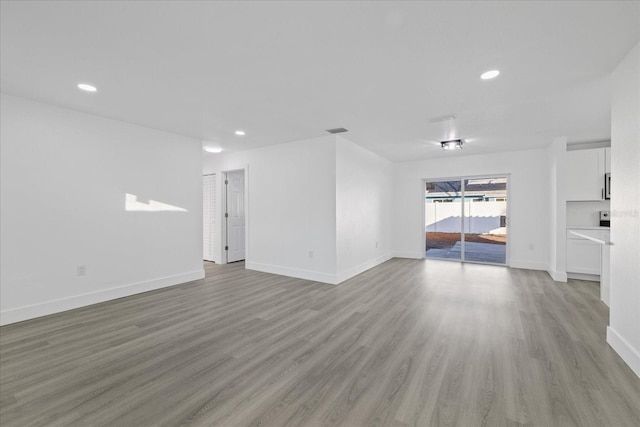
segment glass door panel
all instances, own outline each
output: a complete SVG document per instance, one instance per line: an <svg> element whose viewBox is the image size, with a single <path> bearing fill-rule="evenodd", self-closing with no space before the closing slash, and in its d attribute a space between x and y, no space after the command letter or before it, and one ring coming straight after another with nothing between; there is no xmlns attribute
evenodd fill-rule
<svg viewBox="0 0 640 427"><path fill-rule="evenodd" d="M506 249L507 181L507 177L493 177L489 178L476 178L464 179L463 189L464 193L464 245L463 260L471 262L506 264Z"/></svg>
<svg viewBox="0 0 640 427"><path fill-rule="evenodd" d="M463 244L462 239L462 180L453 180L451 181L427 181L425 189L425 256L429 258L463 260L462 255Z"/></svg>

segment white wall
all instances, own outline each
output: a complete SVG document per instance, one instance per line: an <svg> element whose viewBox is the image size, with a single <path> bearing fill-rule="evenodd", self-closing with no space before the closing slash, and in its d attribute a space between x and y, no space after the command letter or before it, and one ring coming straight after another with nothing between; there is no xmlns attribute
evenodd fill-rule
<svg viewBox="0 0 640 427"><path fill-rule="evenodd" d="M393 246L395 256L415 258L422 258L424 254L424 191L422 179L504 174L510 174L510 184L509 203L510 207L509 230L510 265L514 267L548 270L549 256L549 236L547 232L549 225L549 197L548 156L546 150L542 149L473 156L459 156L457 152L453 152L450 158L444 158L395 164L394 241Z"/></svg>
<svg viewBox="0 0 640 427"><path fill-rule="evenodd" d="M246 169L247 208L246 213L247 229L246 268L331 283L336 282L336 182L335 139L332 135L319 138L276 145L241 152L205 156L204 173L217 173L237 169ZM220 240L219 248L225 246Z"/></svg>
<svg viewBox="0 0 640 427"><path fill-rule="evenodd" d="M385 159L341 137L330 135L322 137L280 144L253 150L205 157L203 173L220 173L241 168L247 171L247 251L246 268L261 271L335 284L339 283L390 258L391 254L391 216L392 164ZM219 247L225 246L221 239Z"/></svg>
<svg viewBox="0 0 640 427"><path fill-rule="evenodd" d="M639 377L640 375L640 44L635 46L612 73L612 159L611 240L613 244L610 249L611 267L610 294L610 325L607 331L607 341L620 355Z"/></svg>
<svg viewBox="0 0 640 427"><path fill-rule="evenodd" d="M555 281L567 282L566 263L566 248L567 200L566 190L567 142L566 138L562 137L554 140L547 150L547 170L549 177L549 208L547 214L549 218L549 228L548 232L549 240L549 267L548 272Z"/></svg>
<svg viewBox="0 0 640 427"><path fill-rule="evenodd" d="M217 244L218 222L216 204L218 198L216 190L217 188L217 177L215 174L203 175L202 187L203 193L203 259L207 261L215 261L215 257L217 252Z"/></svg>
<svg viewBox="0 0 640 427"><path fill-rule="evenodd" d="M204 277L202 265L202 234L201 146L200 141L1 94L1 228L0 323L6 324ZM158 212L134 212L125 210L125 193L135 194L142 203L152 200L181 208L186 211ZM77 276L78 265L86 265L86 276Z"/></svg>
<svg viewBox="0 0 640 427"><path fill-rule="evenodd" d="M566 221L568 226L599 226L600 220L599 213L603 210L610 210L610 200L602 200L604 201L567 202L566 213L567 217Z"/></svg>
<svg viewBox="0 0 640 427"><path fill-rule="evenodd" d="M341 137L336 138L336 211L337 265L338 282L344 280L383 262L391 257L392 196L393 166L391 162Z"/></svg>

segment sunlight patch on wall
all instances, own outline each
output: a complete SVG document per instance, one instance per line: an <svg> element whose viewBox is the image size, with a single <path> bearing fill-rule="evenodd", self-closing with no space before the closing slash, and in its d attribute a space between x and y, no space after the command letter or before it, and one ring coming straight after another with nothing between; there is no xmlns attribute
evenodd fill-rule
<svg viewBox="0 0 640 427"><path fill-rule="evenodd" d="M150 212L160 212L165 211L184 212L188 211L186 209L168 204L153 200L149 200L148 202L143 202L138 200L138 196L129 193L125 193L125 211Z"/></svg>

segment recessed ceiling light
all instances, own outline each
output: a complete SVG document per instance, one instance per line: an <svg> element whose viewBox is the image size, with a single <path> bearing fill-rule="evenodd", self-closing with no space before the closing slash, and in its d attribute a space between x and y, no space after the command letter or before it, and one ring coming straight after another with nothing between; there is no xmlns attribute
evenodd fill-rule
<svg viewBox="0 0 640 427"><path fill-rule="evenodd" d="M81 83L76 86L80 89L87 92L97 92L97 88L94 86L89 84L83 83Z"/></svg>
<svg viewBox="0 0 640 427"><path fill-rule="evenodd" d="M222 148L213 146L208 146L204 147L204 150L210 153L220 153L224 150Z"/></svg>
<svg viewBox="0 0 640 427"><path fill-rule="evenodd" d="M484 80L492 79L496 77L500 74L500 71L498 70L491 70L486 72L485 72L479 77Z"/></svg>
<svg viewBox="0 0 640 427"><path fill-rule="evenodd" d="M239 136L243 136L245 135L245 131L241 130L237 130L236 129L235 134Z"/></svg>

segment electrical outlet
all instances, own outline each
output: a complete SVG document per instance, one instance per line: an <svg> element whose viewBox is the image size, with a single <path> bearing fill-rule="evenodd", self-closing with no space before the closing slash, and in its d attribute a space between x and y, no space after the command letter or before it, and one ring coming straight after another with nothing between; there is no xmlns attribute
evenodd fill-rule
<svg viewBox="0 0 640 427"><path fill-rule="evenodd" d="M309 251L308 255L311 260L314 256L314 251L312 250L310 251Z"/></svg>
<svg viewBox="0 0 640 427"><path fill-rule="evenodd" d="M529 250L533 250L535 249L535 245L532 243L530 243L529 246Z"/></svg>
<svg viewBox="0 0 640 427"><path fill-rule="evenodd" d="M85 276L86 274L86 265L81 265L77 266L77 276Z"/></svg>
<svg viewBox="0 0 640 427"><path fill-rule="evenodd" d="M375 248L378 248L378 241L376 241L375 244Z"/></svg>

